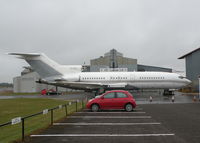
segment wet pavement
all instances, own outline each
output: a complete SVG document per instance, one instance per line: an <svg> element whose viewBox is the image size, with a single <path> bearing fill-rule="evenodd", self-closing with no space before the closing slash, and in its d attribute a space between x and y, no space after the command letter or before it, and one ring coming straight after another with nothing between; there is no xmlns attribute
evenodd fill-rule
<svg viewBox="0 0 200 143"><path fill-rule="evenodd" d="M186 143L185 139L180 136L176 136L176 130L171 130L171 127L165 126L164 121L155 118L154 116L160 116L153 113L147 112L146 108L150 109L152 105L148 106L144 105L145 109L143 109L143 106L138 107L133 112L115 111L91 112L87 110L80 112L75 113L71 116L59 123L54 123L54 125L39 134L35 134L31 135L29 143L34 143L47 142L51 143L58 142L67 142L74 143L72 142L89 143L103 143L101 142L110 143L114 143L129 142L134 143L138 142L145 143L181 143ZM159 106L163 106L160 103ZM156 110L160 110L157 107Z"/></svg>
<svg viewBox="0 0 200 143"><path fill-rule="evenodd" d="M138 105L139 104L168 104L172 103L170 104L181 103L193 103L194 101L194 95L196 99L196 101L198 101L198 97L195 93L195 95L189 94L191 95L184 94L186 93L175 92L175 95L173 96L166 96L150 93L151 94L145 93L147 94L137 95L135 97L133 93L133 95ZM152 101L150 103L150 96L152 97Z"/></svg>
<svg viewBox="0 0 200 143"><path fill-rule="evenodd" d="M132 94L136 101L138 105L143 104L167 104L174 103L172 104L179 103L192 103L194 102L193 99L195 95L197 100L198 100L198 94L189 94L177 92L175 92L174 98L174 102L172 102L172 96L163 96L161 93L157 92L142 92L138 93L132 93ZM65 100L74 100L78 99L80 100L88 98L93 98L94 96L93 94L89 93L77 93L79 94L74 94L56 95L24 95L6 96L0 96L0 99L5 99L22 98L47 98ZM152 98L152 102L150 102L150 95Z"/></svg>

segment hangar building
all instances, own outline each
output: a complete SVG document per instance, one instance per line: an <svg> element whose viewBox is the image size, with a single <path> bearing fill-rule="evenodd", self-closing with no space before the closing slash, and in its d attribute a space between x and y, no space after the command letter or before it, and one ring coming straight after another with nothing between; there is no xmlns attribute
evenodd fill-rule
<svg viewBox="0 0 200 143"><path fill-rule="evenodd" d="M123 54L114 49L110 50L110 51L99 58L90 60L90 65L84 65L83 68L83 72L102 72L117 71L121 72L126 71L157 71L168 72L172 72L172 69L159 67L144 65L140 65L137 63L137 59L128 58L123 56ZM53 87L54 91L56 87L53 86L36 83L35 81L39 81L40 77L34 70L29 67L28 68L26 67L24 71L21 74L21 76L15 77L13 80L14 91L15 93L32 92L39 92L43 89L52 89ZM72 89L60 88L59 86L58 91L68 91Z"/></svg>
<svg viewBox="0 0 200 143"><path fill-rule="evenodd" d="M200 75L200 63L199 65L200 57L200 48L198 48L178 58L179 59L184 59L185 57L186 71L186 77L192 81L192 82L191 86L193 91L198 91L199 87L199 82L198 78Z"/></svg>
<svg viewBox="0 0 200 143"><path fill-rule="evenodd" d="M117 52L117 50L113 49L106 53L104 55L96 59L92 59L90 62L90 71L93 72L97 72L114 71L155 71L168 72L172 72L172 69L168 68L156 67L155 66L141 65L137 63L137 59L135 59L124 57L122 53Z"/></svg>

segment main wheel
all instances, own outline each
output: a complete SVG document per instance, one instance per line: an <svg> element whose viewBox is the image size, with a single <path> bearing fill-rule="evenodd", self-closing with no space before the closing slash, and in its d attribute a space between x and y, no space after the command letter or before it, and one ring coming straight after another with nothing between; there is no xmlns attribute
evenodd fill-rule
<svg viewBox="0 0 200 143"><path fill-rule="evenodd" d="M129 103L125 105L125 109L127 112L131 112L133 109L133 108L132 104Z"/></svg>
<svg viewBox="0 0 200 143"><path fill-rule="evenodd" d="M99 106L97 104L93 104L91 107L92 112L97 112L99 110Z"/></svg>

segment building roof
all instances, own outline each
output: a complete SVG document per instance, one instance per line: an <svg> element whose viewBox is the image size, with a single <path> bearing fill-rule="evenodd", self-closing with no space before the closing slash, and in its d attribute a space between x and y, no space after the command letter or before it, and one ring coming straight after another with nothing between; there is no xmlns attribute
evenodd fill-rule
<svg viewBox="0 0 200 143"><path fill-rule="evenodd" d="M199 50L200 50L200 47L196 49L180 57L177 59L182 59L186 57Z"/></svg>

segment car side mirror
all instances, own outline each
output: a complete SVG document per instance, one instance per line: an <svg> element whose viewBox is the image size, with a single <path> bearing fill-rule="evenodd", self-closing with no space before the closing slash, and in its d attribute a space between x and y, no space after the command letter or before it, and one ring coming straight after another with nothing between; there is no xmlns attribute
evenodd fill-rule
<svg viewBox="0 0 200 143"><path fill-rule="evenodd" d="M103 95L101 98L102 99L104 99Z"/></svg>

